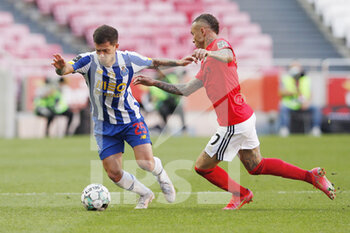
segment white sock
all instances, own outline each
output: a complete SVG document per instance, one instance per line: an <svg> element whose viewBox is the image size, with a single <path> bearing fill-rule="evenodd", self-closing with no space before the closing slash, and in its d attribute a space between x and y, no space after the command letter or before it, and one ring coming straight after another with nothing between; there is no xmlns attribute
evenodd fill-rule
<svg viewBox="0 0 350 233"><path fill-rule="evenodd" d="M152 191L136 179L136 177L129 173L125 171L123 171L123 175L121 179L117 182L115 182L115 184L124 189L131 191L140 195L144 195Z"/></svg>
<svg viewBox="0 0 350 233"><path fill-rule="evenodd" d="M161 161L158 157L154 157L154 168L152 172L153 175L155 176L159 176L163 171L163 167Z"/></svg>

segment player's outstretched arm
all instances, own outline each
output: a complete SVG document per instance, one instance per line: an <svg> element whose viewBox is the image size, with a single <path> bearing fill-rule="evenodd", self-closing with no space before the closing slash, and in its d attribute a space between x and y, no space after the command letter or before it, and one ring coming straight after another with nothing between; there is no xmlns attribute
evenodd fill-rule
<svg viewBox="0 0 350 233"><path fill-rule="evenodd" d="M157 68L160 66L166 66L170 67L175 66L185 66L192 63L195 59L191 56L187 56L179 60L170 59L158 58L153 58L152 61L152 66L151 64L150 68Z"/></svg>
<svg viewBox="0 0 350 233"><path fill-rule="evenodd" d="M223 49L215 51L210 51L203 49L197 49L193 51L192 57L195 58L195 62L198 60L202 60L206 57L212 57L220 61L227 63L231 62L234 58L233 53L231 49Z"/></svg>
<svg viewBox="0 0 350 233"><path fill-rule="evenodd" d="M65 61L60 54L55 54L53 55L54 57L53 62L51 63L56 69L56 73L59 75L64 75L69 74L75 71L72 65L66 62Z"/></svg>
<svg viewBox="0 0 350 233"><path fill-rule="evenodd" d="M195 79L185 84L172 84L153 79L145 76L140 75L136 77L135 76L133 83L134 85L138 85L141 84L147 86L154 86L159 88L165 91L173 94L180 95L188 96L200 88L204 86L203 85L202 81Z"/></svg>

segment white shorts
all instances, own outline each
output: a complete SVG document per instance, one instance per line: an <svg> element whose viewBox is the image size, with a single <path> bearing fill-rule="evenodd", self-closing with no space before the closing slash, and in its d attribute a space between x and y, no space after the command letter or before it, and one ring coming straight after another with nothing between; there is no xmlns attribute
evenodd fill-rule
<svg viewBox="0 0 350 233"><path fill-rule="evenodd" d="M254 113L248 120L241 123L234 125L223 127L222 126L218 127L217 132L212 137L205 148L205 152L211 157L217 154L217 159L221 161L232 161L240 149L253 149L259 146L260 143L257 135L255 125L256 121L256 117Z"/></svg>

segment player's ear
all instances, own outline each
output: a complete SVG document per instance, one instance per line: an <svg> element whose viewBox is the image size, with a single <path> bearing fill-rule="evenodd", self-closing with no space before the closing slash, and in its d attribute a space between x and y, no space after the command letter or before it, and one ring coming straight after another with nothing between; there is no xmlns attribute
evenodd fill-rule
<svg viewBox="0 0 350 233"><path fill-rule="evenodd" d="M119 43L116 43L115 45L115 49L118 49L119 47Z"/></svg>
<svg viewBox="0 0 350 233"><path fill-rule="evenodd" d="M202 35L204 36L206 32L205 28L203 27L201 27L200 30Z"/></svg>

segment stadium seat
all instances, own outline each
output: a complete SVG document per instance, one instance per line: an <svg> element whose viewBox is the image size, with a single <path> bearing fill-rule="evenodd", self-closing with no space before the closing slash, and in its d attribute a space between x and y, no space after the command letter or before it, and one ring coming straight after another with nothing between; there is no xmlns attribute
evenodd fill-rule
<svg viewBox="0 0 350 233"><path fill-rule="evenodd" d="M63 53L61 46L56 44L48 44L44 35L36 33L30 33L28 26L14 23L14 19L11 13L7 12L0 12L0 32L2 36L0 40L0 50L4 50L12 62L14 57L20 61L20 63L16 65L16 78L23 78L33 74L48 75L54 75L54 70L51 66L52 54L57 53Z"/></svg>
<svg viewBox="0 0 350 233"><path fill-rule="evenodd" d="M349 49L350 47L350 30L348 27L346 34L346 45Z"/></svg>
<svg viewBox="0 0 350 233"><path fill-rule="evenodd" d="M246 25L242 25L232 26L230 29L230 38L235 38L240 39L242 38L256 35L261 34L261 27L257 24L244 24Z"/></svg>
<svg viewBox="0 0 350 233"><path fill-rule="evenodd" d="M332 23L331 27L332 29L332 33L334 37L339 38L345 38L346 36L347 31L350 30L350 15L348 15L341 17L337 17ZM349 11L350 13L350 10Z"/></svg>
<svg viewBox="0 0 350 233"><path fill-rule="evenodd" d="M0 12L0 27L8 26L8 25L12 24L14 20L12 15L10 13L6 12Z"/></svg>
<svg viewBox="0 0 350 233"><path fill-rule="evenodd" d="M175 9L173 3L169 2L159 2L155 1L157 2L151 2L148 6L148 10L151 12L158 14L170 14L176 12L174 11Z"/></svg>
<svg viewBox="0 0 350 233"><path fill-rule="evenodd" d="M223 16L222 20L222 24L225 26L231 27L235 25L239 25L246 24L250 22L250 16L246 13L244 13L240 12L242 13L232 14L228 14L224 16Z"/></svg>
<svg viewBox="0 0 350 233"><path fill-rule="evenodd" d="M340 3L347 2L347 0L314 0L315 2L315 12L319 15L323 15L326 10L329 9L330 6L339 4Z"/></svg>
<svg viewBox="0 0 350 233"><path fill-rule="evenodd" d="M271 36L265 34L261 34L253 37L247 37L242 41L242 45L251 47L252 48L260 48L270 50L272 50L273 42Z"/></svg>
<svg viewBox="0 0 350 233"><path fill-rule="evenodd" d="M198 1L200 2L174 2L176 10L177 11L185 13L187 17L189 23L190 23L192 18L194 17L192 16L203 12L204 8L202 2Z"/></svg>
<svg viewBox="0 0 350 233"><path fill-rule="evenodd" d="M67 2L73 2L70 0L36 0L36 2L41 13L47 15L53 12L53 8L55 4L61 4Z"/></svg>
<svg viewBox="0 0 350 233"><path fill-rule="evenodd" d="M215 2L211 2L211 4L204 4L205 11L214 15L221 21L224 15L231 15L239 12L239 8L237 4L233 2L223 2L219 3Z"/></svg>
<svg viewBox="0 0 350 233"><path fill-rule="evenodd" d="M350 2L349 2L345 4L332 4L324 10L323 17L323 22L327 27L331 26L332 23L336 18L345 16L349 14L350 6Z"/></svg>
<svg viewBox="0 0 350 233"><path fill-rule="evenodd" d="M261 35L261 29L258 25L250 23L250 16L246 13L240 11L237 3L227 0L157 0L153 1L149 0L133 0L129 1L117 0L107 0L102 2L97 0L76 0L72 1L64 0L36 0L40 9L52 14L58 24L70 26L73 34L77 36L84 36L91 47L95 46L92 39L93 32L100 24L108 24L117 28L119 32L120 36L119 40L121 49L136 50L149 56L162 56L183 57L192 51L194 47L192 41L192 37L190 33L190 26L194 18L203 12L213 13L218 18L221 24L221 32L220 36L227 38L232 42L234 46L243 43L245 46L269 51L271 54L272 46L271 40ZM258 42L250 41L247 37L256 36L261 40ZM173 48L175 43L177 46Z"/></svg>

